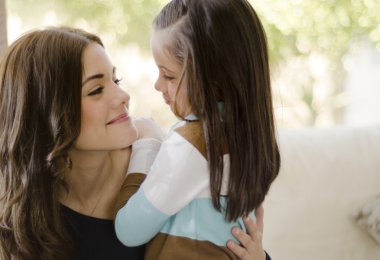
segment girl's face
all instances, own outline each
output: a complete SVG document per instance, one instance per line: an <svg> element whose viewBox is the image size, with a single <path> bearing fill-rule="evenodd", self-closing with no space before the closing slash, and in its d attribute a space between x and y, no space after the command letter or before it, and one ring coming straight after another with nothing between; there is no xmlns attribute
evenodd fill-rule
<svg viewBox="0 0 380 260"><path fill-rule="evenodd" d="M179 85L181 78L183 67L175 57L169 51L171 40L171 35L165 30L160 30L153 32L151 44L153 56L156 64L159 70L159 74L155 84L155 88L162 93L165 101L170 107L172 111L177 113L180 117L185 117L191 113L191 111L187 96L186 77L183 78L180 87Z"/></svg>
<svg viewBox="0 0 380 260"><path fill-rule="evenodd" d="M81 111L81 125L80 134L73 148L81 150L90 150L95 151L121 149L131 145L133 141L137 139L137 130L128 114L129 96L119 85L120 81L115 74L115 68L112 64L103 47L96 43L90 43L85 49L82 56L83 69L82 86Z"/></svg>

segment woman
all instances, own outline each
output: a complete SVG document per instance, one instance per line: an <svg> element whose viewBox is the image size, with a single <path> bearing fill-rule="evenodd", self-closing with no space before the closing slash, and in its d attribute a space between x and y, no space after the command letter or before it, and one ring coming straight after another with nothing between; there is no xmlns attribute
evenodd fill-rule
<svg viewBox="0 0 380 260"><path fill-rule="evenodd" d="M1 64L0 116L1 170L0 202L1 214L0 245L1 259L71 259L77 257L83 259L115 259L127 256L131 259L142 259L143 247L129 248L122 246L114 236L101 237L113 230L106 227L113 224L109 213L113 206L113 199L117 194L124 179L128 160L122 159L122 151L112 151L128 147L137 137L137 131L128 113L129 96L119 86L120 80L116 76L116 70L105 53L101 40L96 36L79 30L62 28L54 28L46 30L31 32L21 37L10 47ZM90 233L90 228L96 228L95 233Z"/></svg>
<svg viewBox="0 0 380 260"><path fill-rule="evenodd" d="M51 28L27 33L14 42L9 48L1 61L0 72L0 259L143 259L144 247L127 248L116 239L113 228L112 214L114 210L116 197L125 178L129 159L129 146L137 139L137 130L128 113L129 96L120 87L115 68L106 54L101 41L98 37L78 29L64 28ZM143 139L150 152L152 158L146 158L145 165L150 165L155 153L159 148L161 135L159 128L150 120L136 122L139 129L139 138Z"/></svg>

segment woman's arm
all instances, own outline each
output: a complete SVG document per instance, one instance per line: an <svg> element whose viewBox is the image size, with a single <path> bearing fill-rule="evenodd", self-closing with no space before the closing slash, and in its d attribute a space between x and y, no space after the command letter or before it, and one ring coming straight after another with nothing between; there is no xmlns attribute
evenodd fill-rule
<svg viewBox="0 0 380 260"><path fill-rule="evenodd" d="M256 223L249 217L243 219L247 232L247 233L237 227L233 228L232 233L240 242L240 246L231 240L227 242L227 247L242 260L270 260L270 257L266 253L263 248L262 244L263 224L263 218L264 210L261 204L255 211L256 219Z"/></svg>

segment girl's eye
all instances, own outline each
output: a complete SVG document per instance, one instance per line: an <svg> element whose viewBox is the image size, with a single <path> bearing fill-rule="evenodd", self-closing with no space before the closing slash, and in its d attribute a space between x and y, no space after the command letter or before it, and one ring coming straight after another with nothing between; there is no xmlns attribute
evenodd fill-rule
<svg viewBox="0 0 380 260"><path fill-rule="evenodd" d="M173 80L174 78L175 77L171 77L169 76L165 75L163 76L164 78L165 79L169 81Z"/></svg>
<svg viewBox="0 0 380 260"><path fill-rule="evenodd" d="M100 94L103 92L104 87L98 87L98 88L92 91L87 95L92 96Z"/></svg>
<svg viewBox="0 0 380 260"><path fill-rule="evenodd" d="M121 85L123 79L121 78L117 79L115 79L114 82L115 84L120 85Z"/></svg>

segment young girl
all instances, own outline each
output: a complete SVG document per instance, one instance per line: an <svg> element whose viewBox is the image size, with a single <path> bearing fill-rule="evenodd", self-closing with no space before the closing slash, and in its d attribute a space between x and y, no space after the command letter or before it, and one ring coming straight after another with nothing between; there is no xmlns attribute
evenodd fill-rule
<svg viewBox="0 0 380 260"><path fill-rule="evenodd" d="M250 214L262 203L269 188L279 171L280 158L275 136L267 48L264 30L254 10L246 0L173 0L165 6L155 20L152 41L152 51L159 70L159 76L155 86L175 114L184 120L166 137L151 169L137 169L134 165L142 156L138 145L134 145L127 179L124 185L127 203L117 214L115 224L117 236L125 245L134 246L149 242L145 255L146 259L233 259L237 258L226 247L226 243L233 238L230 230L235 226L243 228L242 218ZM142 183L137 193L127 198Z"/></svg>

